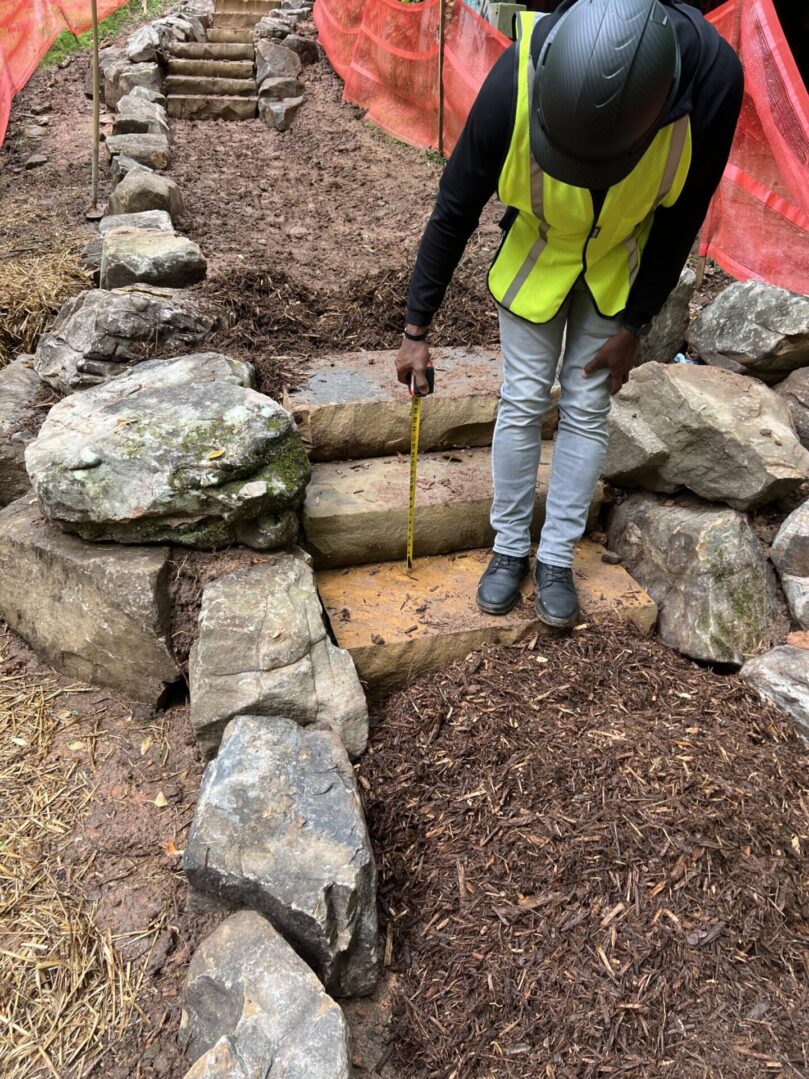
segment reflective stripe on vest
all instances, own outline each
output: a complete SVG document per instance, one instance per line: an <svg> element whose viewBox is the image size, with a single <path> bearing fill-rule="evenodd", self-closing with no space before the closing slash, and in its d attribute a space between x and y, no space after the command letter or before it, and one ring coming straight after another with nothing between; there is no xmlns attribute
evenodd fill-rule
<svg viewBox="0 0 809 1079"><path fill-rule="evenodd" d="M554 317L584 268L585 280L601 314L609 316L621 314L638 271L655 210L661 205L671 206L680 195L691 163L691 136L688 116L660 130L641 160L624 180L608 189L596 223L590 190L562 183L542 171L531 152L529 125L535 70L530 54L531 37L538 17L528 11L518 15L517 66L517 99L511 143L498 183L499 200L517 211L489 272L489 288L498 303L531 322L542 323Z"/></svg>

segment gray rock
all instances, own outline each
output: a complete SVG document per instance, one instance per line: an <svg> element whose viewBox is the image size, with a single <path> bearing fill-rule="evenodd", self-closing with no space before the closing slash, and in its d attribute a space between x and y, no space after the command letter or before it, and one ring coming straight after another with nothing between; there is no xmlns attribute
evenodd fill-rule
<svg viewBox="0 0 809 1079"><path fill-rule="evenodd" d="M161 33L172 34L172 40L167 39L169 46L178 36L181 41L192 41L201 42L206 40L206 26L202 18L189 11L179 12L175 10L170 14L154 21Z"/></svg>
<svg viewBox="0 0 809 1079"><path fill-rule="evenodd" d="M235 1050L227 1036L223 1036L211 1049L198 1059L186 1073L183 1079L254 1079L253 1075L244 1068L239 1060Z"/></svg>
<svg viewBox="0 0 809 1079"><path fill-rule="evenodd" d="M289 34L284 40L284 45L298 54L301 60L302 64L307 65L317 62L319 58L317 43L313 40L298 34Z"/></svg>
<svg viewBox="0 0 809 1079"><path fill-rule="evenodd" d="M105 70L109 66L124 59L124 50L117 46L108 46L99 50L99 79L100 101L105 101ZM85 95L90 99L93 95L93 73L92 56L90 56L87 63L84 88Z"/></svg>
<svg viewBox="0 0 809 1079"><path fill-rule="evenodd" d="M252 909L265 915L323 981L327 991L342 997L372 993L377 977L376 870L352 767L336 733L326 729L304 728L285 718L238 716L227 727L218 756L206 768L182 864L192 888L227 905Z"/></svg>
<svg viewBox="0 0 809 1079"><path fill-rule="evenodd" d="M804 447L809 448L809 367L793 371L785 380L774 387L775 392L787 402L799 440Z"/></svg>
<svg viewBox="0 0 809 1079"><path fill-rule="evenodd" d="M266 78L297 78L302 69L302 61L296 52L270 40L259 40L256 44L256 80L259 87Z"/></svg>
<svg viewBox="0 0 809 1079"><path fill-rule="evenodd" d="M112 157L110 166L111 184L114 193L120 183L131 173L141 172L147 174L154 174L153 170L148 166L125 155L121 154Z"/></svg>
<svg viewBox="0 0 809 1079"><path fill-rule="evenodd" d="M26 466L48 518L88 539L134 543L167 541L205 548L224 545L237 539L241 525L299 505L309 476L309 463L288 413L270 399L248 388L253 379L250 366L212 352L166 360L148 360L110 382L71 395L53 407L37 438L26 450Z"/></svg>
<svg viewBox="0 0 809 1079"><path fill-rule="evenodd" d="M199 345L213 328L214 318L203 313L194 297L185 292L136 285L114 291L92 290L77 295L63 305L50 331L40 338L34 361L39 378L63 395L105 382L123 373L133 364L143 360L149 349L180 351Z"/></svg>
<svg viewBox="0 0 809 1079"><path fill-rule="evenodd" d="M168 139L164 134L134 134L109 136L105 141L105 146L109 155L113 158L118 155L123 155L149 167L154 170L160 171L169 167L171 160L171 155Z"/></svg>
<svg viewBox="0 0 809 1079"><path fill-rule="evenodd" d="M276 78L269 77L260 85L259 92L264 99L277 101L303 96L304 84L298 80L286 77Z"/></svg>
<svg viewBox="0 0 809 1079"><path fill-rule="evenodd" d="M758 694L761 699L770 701L795 720L798 732L803 741L809 745L809 650L788 646L780 646L750 660L741 669L740 675Z"/></svg>
<svg viewBox="0 0 809 1079"><path fill-rule="evenodd" d="M328 637L312 569L291 555L281 555L272 561L220 577L205 588L199 622L199 634L190 657L191 721L203 754L214 756L227 723L237 714L274 716L280 713L302 725L325 724L337 732L350 755L357 757L367 748L368 712L364 694L350 654L334 645Z"/></svg>
<svg viewBox="0 0 809 1079"><path fill-rule="evenodd" d="M167 100L165 94L147 86L135 86L125 97L134 100L141 100L166 108Z"/></svg>
<svg viewBox="0 0 809 1079"><path fill-rule="evenodd" d="M31 170L42 166L48 163L48 158L45 154L37 153L29 156L24 163L24 168L27 170Z"/></svg>
<svg viewBox="0 0 809 1079"><path fill-rule="evenodd" d="M137 283L144 283L169 288L182 288L203 280L207 271L207 263L198 245L187 238L173 233L144 229L115 229L104 236L103 241L100 280L101 288L111 289Z"/></svg>
<svg viewBox="0 0 809 1079"><path fill-rule="evenodd" d="M128 94L138 85L162 93L162 82L159 65L155 62L133 63L123 59L112 62L105 67L104 96L105 103L108 109L115 109L121 97Z"/></svg>
<svg viewBox="0 0 809 1079"><path fill-rule="evenodd" d="M805 502L789 515L782 525L771 547L770 556L778 571L789 608L794 618L802 628L809 628L809 502Z"/></svg>
<svg viewBox="0 0 809 1079"><path fill-rule="evenodd" d="M694 658L706 661L738 664L769 645L775 630L778 606L774 576L763 555L747 518L737 511L687 498L672 506L648 494L632 495L613 510L609 525L609 547L619 555L624 566L659 605L658 634L665 643Z"/></svg>
<svg viewBox="0 0 809 1079"><path fill-rule="evenodd" d="M614 400L610 416L610 436L603 476L615 484L671 493L684 487L709 500L722 501L738 509L750 509L796 490L809 476L809 453L797 440L786 403L760 382L714 368L650 362L632 372L629 382Z"/></svg>
<svg viewBox="0 0 809 1079"><path fill-rule="evenodd" d="M272 1075L318 1079L349 1079L351 1073L348 1029L340 1007L324 992L319 980L264 917L250 911L242 911L225 920L199 947L191 961L185 987L185 1002L180 1033L190 1059L198 1062L209 1054L231 1066L226 1053L231 1053L245 1076L257 1078ZM219 1070L198 1073L220 1076L233 1074Z"/></svg>
<svg viewBox="0 0 809 1079"><path fill-rule="evenodd" d="M258 109L260 117L271 126L280 131L287 131L292 124L304 100L302 97L277 101L259 96Z"/></svg>
<svg viewBox="0 0 809 1079"><path fill-rule="evenodd" d="M109 214L102 218L99 223L99 231L102 236L116 229L143 229L170 232L175 232L170 215L165 210L150 210L135 213Z"/></svg>
<svg viewBox="0 0 809 1079"><path fill-rule="evenodd" d="M128 60L133 63L149 62L158 60L158 51L160 47L160 36L156 28L150 23L137 30L129 36L126 46L126 55Z"/></svg>
<svg viewBox="0 0 809 1079"><path fill-rule="evenodd" d="M283 41L292 31L294 24L291 20L285 19L273 12L259 21L253 29L253 39L254 43L264 40L270 40Z"/></svg>
<svg viewBox="0 0 809 1079"><path fill-rule="evenodd" d="M766 383L777 383L793 370L809 365L809 298L760 282L733 282L709 305L702 311L689 330L688 339L692 347L708 362L736 372L754 375Z"/></svg>
<svg viewBox="0 0 809 1079"><path fill-rule="evenodd" d="M37 654L70 678L114 688L139 701L155 705L163 701L169 685L179 679L180 672L169 650L168 548L125 548L114 545L91 545L66 534L43 520L35 499L29 495L0 511L0 618L31 645Z"/></svg>
<svg viewBox="0 0 809 1079"><path fill-rule="evenodd" d="M118 105L118 113L114 116L113 129L113 135L139 134L161 134L168 137L169 129L166 111L164 107L128 94L121 98Z"/></svg>
<svg viewBox="0 0 809 1079"><path fill-rule="evenodd" d="M102 241L100 235L84 247L81 253L81 261L82 267L90 277L94 286L98 288L102 253Z"/></svg>
<svg viewBox="0 0 809 1079"><path fill-rule="evenodd" d="M668 297L659 314L652 320L648 335L643 338L640 345L638 364L654 361L670 363L683 346L689 322L689 309L695 288L696 278L694 271L687 266L683 269L678 283Z"/></svg>
<svg viewBox="0 0 809 1079"><path fill-rule="evenodd" d="M140 213L152 210L162 210L167 212L174 221L181 219L185 213L182 195L176 183L166 176L141 170L135 170L123 177L110 196L106 212L114 215Z"/></svg>
<svg viewBox="0 0 809 1079"><path fill-rule="evenodd" d="M32 356L22 355L11 363L0 369L0 508L19 498L29 490L30 484L24 462L24 449L35 437L44 416L43 409L36 407L42 384L40 379L33 367Z"/></svg>

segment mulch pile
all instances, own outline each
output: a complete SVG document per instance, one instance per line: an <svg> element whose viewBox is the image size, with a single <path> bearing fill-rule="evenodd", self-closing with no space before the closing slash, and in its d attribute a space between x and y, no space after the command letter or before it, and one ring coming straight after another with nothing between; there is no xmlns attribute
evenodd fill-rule
<svg viewBox="0 0 809 1079"><path fill-rule="evenodd" d="M405 269L388 269L351 281L336 291L318 292L281 270L239 272L212 280L204 291L226 326L206 343L206 348L219 349L255 364L260 390L276 398L299 382L305 370L305 360L324 353L396 348L401 340L407 291L412 267ZM489 345L498 342L498 327L495 306L485 291L483 275L457 275L431 333L431 344L460 346Z"/></svg>
<svg viewBox="0 0 809 1079"><path fill-rule="evenodd" d="M788 721L753 697L737 678L720 676L623 627L597 627L566 637L480 653L391 697L376 713L371 750L358 769L378 861L385 956L396 1006L392 1060L406 1077L587 1079L596 1076L740 1077L809 1074L809 1015L805 989L809 963L809 897L805 889L809 772L806 756Z"/></svg>

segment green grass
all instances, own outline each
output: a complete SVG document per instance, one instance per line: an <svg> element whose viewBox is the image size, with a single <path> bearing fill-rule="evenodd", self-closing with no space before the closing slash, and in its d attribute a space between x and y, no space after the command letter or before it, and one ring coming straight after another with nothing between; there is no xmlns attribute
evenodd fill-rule
<svg viewBox="0 0 809 1079"><path fill-rule="evenodd" d="M130 24L135 25L149 15L154 16L159 15L167 4L167 0L130 0L124 6L99 23L99 31L100 39L114 37L127 28ZM66 29L59 35L41 62L41 66L46 67L57 65L65 59L77 53L90 50L92 46L92 30L76 35Z"/></svg>

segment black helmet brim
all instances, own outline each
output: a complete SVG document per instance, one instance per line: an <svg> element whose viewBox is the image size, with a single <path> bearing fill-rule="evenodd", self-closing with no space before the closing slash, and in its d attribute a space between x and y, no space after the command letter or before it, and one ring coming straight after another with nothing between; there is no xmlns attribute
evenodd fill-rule
<svg viewBox="0 0 809 1079"><path fill-rule="evenodd" d="M601 190L614 186L631 173L653 141L658 129L653 129L631 151L602 160L588 160L572 156L551 141L541 124L539 111L535 106L531 109L530 126L530 137L532 154L542 170L558 181L577 187Z"/></svg>

